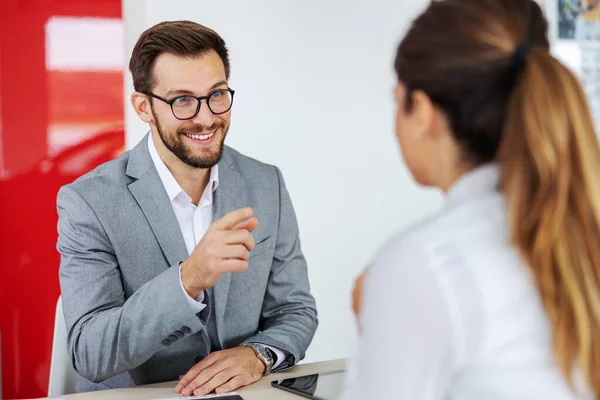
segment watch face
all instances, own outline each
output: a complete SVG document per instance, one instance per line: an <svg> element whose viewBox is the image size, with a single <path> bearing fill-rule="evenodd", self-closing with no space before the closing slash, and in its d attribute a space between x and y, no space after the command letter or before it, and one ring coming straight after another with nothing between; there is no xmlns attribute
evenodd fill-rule
<svg viewBox="0 0 600 400"><path fill-rule="evenodd" d="M275 359L271 350L265 346L257 343L251 343L246 346L251 347L255 352L257 356L265 365L266 369L265 374L269 374L272 367L275 362Z"/></svg>
<svg viewBox="0 0 600 400"><path fill-rule="evenodd" d="M276 358L276 357L274 353L270 348L266 348L266 350L270 358L274 363Z"/></svg>
<svg viewBox="0 0 600 400"><path fill-rule="evenodd" d="M263 361L266 365L267 369L267 371L270 371L270 369L274 363L273 358L270 353L268 348L262 345L258 344L257 343L254 347L256 350L259 356Z"/></svg>
<svg viewBox="0 0 600 400"><path fill-rule="evenodd" d="M259 354L263 356L267 361L271 363L273 362L273 358L269 349L263 346L259 346Z"/></svg>

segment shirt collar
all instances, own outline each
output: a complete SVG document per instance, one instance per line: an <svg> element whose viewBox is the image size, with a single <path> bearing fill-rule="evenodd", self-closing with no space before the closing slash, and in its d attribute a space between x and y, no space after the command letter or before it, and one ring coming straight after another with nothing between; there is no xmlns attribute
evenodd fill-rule
<svg viewBox="0 0 600 400"><path fill-rule="evenodd" d="M171 202L182 193L189 198L189 196L185 193L160 157L153 142L151 133L148 137L148 148L151 158L169 198ZM208 186L211 190L205 190L202 196L201 203L208 203L212 204L213 193L217 188L219 183L218 174L218 164L211 168ZM208 196L206 200L203 197Z"/></svg>
<svg viewBox="0 0 600 400"><path fill-rule="evenodd" d="M453 184L448 192L447 196L450 201L457 199L484 193L498 191L500 180L500 171L498 165L494 163L488 163L477 167L463 175Z"/></svg>

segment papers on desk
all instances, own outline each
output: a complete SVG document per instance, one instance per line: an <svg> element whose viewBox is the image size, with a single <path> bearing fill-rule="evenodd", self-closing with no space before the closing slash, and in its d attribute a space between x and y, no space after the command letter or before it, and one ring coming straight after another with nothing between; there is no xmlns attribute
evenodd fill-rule
<svg viewBox="0 0 600 400"><path fill-rule="evenodd" d="M239 395L235 392L227 392L229 393L213 394L209 394L202 396L185 396L169 398L154 399L157 400L194 400L213 399L217 399L221 398L221 400L225 400L229 396L231 397Z"/></svg>

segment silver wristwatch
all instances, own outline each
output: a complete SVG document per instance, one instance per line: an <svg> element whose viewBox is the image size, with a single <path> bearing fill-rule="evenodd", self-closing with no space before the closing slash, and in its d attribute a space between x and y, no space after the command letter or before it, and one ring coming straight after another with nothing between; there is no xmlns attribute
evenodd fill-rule
<svg viewBox="0 0 600 400"><path fill-rule="evenodd" d="M249 347L253 349L257 357L262 361L265 366L264 377L270 373L274 363L274 360L271 354L271 351L263 345L256 343L248 343L240 345Z"/></svg>

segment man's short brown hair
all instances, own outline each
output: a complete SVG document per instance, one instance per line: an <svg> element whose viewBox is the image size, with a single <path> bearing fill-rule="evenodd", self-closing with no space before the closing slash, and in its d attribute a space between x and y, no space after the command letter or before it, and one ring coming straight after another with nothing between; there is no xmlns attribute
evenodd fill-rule
<svg viewBox="0 0 600 400"><path fill-rule="evenodd" d="M224 65L226 77L229 80L230 68L227 48L223 39L214 31L202 25L189 21L168 21L157 24L146 30L139 38L133 50L129 65L133 80L135 90L142 93L150 93L155 83L153 74L153 70L156 59L163 53L169 53L180 56L195 57L201 56L213 49L220 57Z"/></svg>

